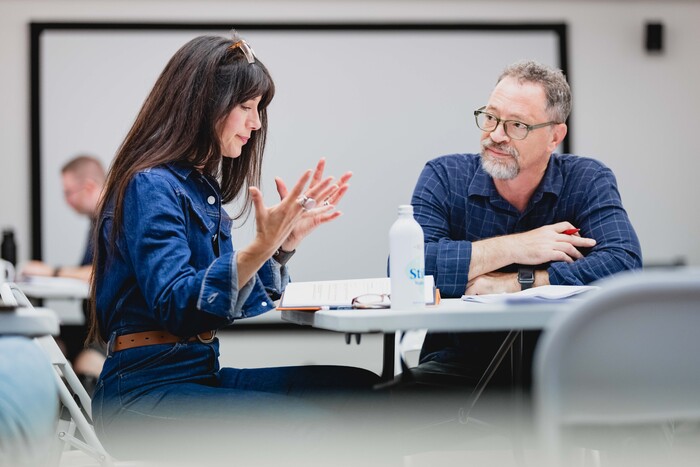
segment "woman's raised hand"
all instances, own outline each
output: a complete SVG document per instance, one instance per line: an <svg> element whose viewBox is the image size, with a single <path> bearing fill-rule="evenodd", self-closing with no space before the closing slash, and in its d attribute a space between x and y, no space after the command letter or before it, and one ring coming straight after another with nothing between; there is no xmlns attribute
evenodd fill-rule
<svg viewBox="0 0 700 467"><path fill-rule="evenodd" d="M280 198L283 202L293 199L298 204L304 200L303 195L315 201L306 203L308 208L302 208L302 213L296 221L292 229L281 245L282 249L286 251L294 251L300 242L320 225L331 221L342 215L341 211L336 211L335 207L343 197L349 188L348 180L352 177L352 172L347 172L334 182L334 177L328 177L324 179L325 158L321 158L317 164L310 181L308 190L302 194L296 195L293 189L290 193L281 178L276 176L275 180Z"/></svg>
<svg viewBox="0 0 700 467"><path fill-rule="evenodd" d="M294 250L301 241L318 226L334 219L342 214L333 208L342 198L349 186L347 182L352 176L352 172L346 172L335 184L332 177L322 178L325 167L325 160L321 158L315 170L307 170L289 191L281 178L276 178L277 189L281 199L280 203L269 207L265 206L262 194L257 187L250 187L249 192L255 209L256 229L256 236L251 244L239 250L237 258L238 278L238 286L241 287L250 280L266 260L280 247L287 251ZM308 182L308 188L304 190Z"/></svg>

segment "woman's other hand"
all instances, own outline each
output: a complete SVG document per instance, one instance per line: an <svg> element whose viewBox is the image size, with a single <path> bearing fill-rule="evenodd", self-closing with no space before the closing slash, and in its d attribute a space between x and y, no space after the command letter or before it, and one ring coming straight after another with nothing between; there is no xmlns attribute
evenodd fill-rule
<svg viewBox="0 0 700 467"><path fill-rule="evenodd" d="M334 210L349 188L348 180L352 177L352 172L346 172L333 184L334 177L328 177L324 179L325 158L321 158L317 165L305 196L314 199L316 205L313 209L303 210L289 234L281 245L282 249L286 251L295 250L301 241L319 226L337 218L343 214L339 211ZM289 193L285 184L281 178L276 176L275 180L280 199L284 201L290 197L296 201L298 197Z"/></svg>

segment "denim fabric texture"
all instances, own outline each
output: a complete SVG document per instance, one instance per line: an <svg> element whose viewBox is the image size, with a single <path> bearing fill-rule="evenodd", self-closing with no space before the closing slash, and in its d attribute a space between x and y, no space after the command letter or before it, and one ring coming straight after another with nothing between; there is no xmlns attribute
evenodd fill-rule
<svg viewBox="0 0 700 467"><path fill-rule="evenodd" d="M555 262L537 267L548 271L551 285L585 285L618 272L642 267L642 256L640 243L623 206L614 174L602 163L590 158L566 154L552 154L543 178L524 211L520 212L499 194L490 175L481 168L479 154L456 154L439 157L428 162L421 173L412 197L415 218L423 228L425 240L425 274L432 274L443 297L460 297L466 291L473 241L528 231L546 225L568 221L578 228L582 236L596 239L596 246L583 252L585 257L572 263ZM429 334L424 345L421 360L446 361L459 360L478 369L484 363L474 354L481 354L490 360L504 335L499 333Z"/></svg>
<svg viewBox="0 0 700 467"><path fill-rule="evenodd" d="M257 315L274 308L273 296L279 296L289 279L285 268L270 259L242 289L238 289L236 258L231 239L231 220L222 208L218 183L188 166L174 164L139 172L129 184L124 201L123 232L113 250L107 249L113 224L113 211L107 209L99 222L99 263L96 271L97 309L102 337L112 343L117 335L163 329L183 338L179 343L152 345L109 352L93 397L93 412L96 429L109 450L126 455L141 440L149 439L144 448L146 453L158 452L158 441L168 444L173 454L192 447L181 441L190 439L192 431L198 428L214 436L222 423L228 436L233 436L232 427L244 430L253 421L296 430L314 412L325 412L301 400L306 396L371 388L378 378L369 371L340 367L303 367L248 369L219 368L219 339L207 344L187 341L190 336L229 325L238 319Z"/></svg>
<svg viewBox="0 0 700 467"><path fill-rule="evenodd" d="M113 212L108 209L99 221L99 263L97 267L97 310L103 339L107 341L114 336L150 330L166 330L178 336L187 337L232 324L236 319L254 316L275 308L269 293L278 295L289 280L285 269L269 259L255 277L239 291L237 285L236 255L231 240L232 221L223 209L217 182L190 167L174 164L147 170L137 174L128 186L124 202L123 234L118 239L114 252L107 249L112 228Z"/></svg>

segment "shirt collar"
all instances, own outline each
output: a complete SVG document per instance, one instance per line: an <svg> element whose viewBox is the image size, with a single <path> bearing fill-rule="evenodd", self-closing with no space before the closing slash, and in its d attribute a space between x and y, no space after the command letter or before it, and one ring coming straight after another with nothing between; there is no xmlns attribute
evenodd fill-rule
<svg viewBox="0 0 700 467"><path fill-rule="evenodd" d="M191 175L194 169L191 165L187 164L183 164L175 162L170 163L165 164L168 168L170 170L181 179L184 181Z"/></svg>
<svg viewBox="0 0 700 467"><path fill-rule="evenodd" d="M479 160L479 165L469 185L467 195L471 196L475 195L478 196L490 197L497 192L491 176L485 172Z"/></svg>
<svg viewBox="0 0 700 467"><path fill-rule="evenodd" d="M556 159L555 154L551 154L547 168L542 181L540 185L541 189L536 190L545 193L551 193L558 197L562 190L564 182L564 177L561 171L561 169Z"/></svg>

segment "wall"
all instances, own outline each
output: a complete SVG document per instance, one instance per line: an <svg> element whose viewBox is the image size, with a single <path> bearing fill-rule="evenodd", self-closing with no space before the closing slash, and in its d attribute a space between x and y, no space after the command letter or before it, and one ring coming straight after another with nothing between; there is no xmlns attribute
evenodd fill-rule
<svg viewBox="0 0 700 467"><path fill-rule="evenodd" d="M654 262L683 257L692 264L700 264L700 243L687 233L700 230L700 216L694 215L694 200L700 198L700 187L693 179L700 165L693 151L693 131L700 127L700 94L695 90L700 78L700 64L693 49L700 39L696 23L700 15L700 4L688 1L669 1L659 4L635 0L607 2L569 0L565 2L543 1L521 2L442 1L318 2L288 1L228 2L220 1L198 2L188 0L131 2L111 0L93 1L0 1L0 141L0 226L13 226L17 232L20 260L28 257L30 208L29 195L29 131L28 22L33 21L224 21L302 21L418 21L423 22L456 21L517 22L563 21L569 24L569 65L574 96L573 151L578 154L596 157L610 166L617 174L623 199L641 239L646 261ZM648 20L661 20L666 27L665 54L650 57L643 49L643 25ZM476 142L460 150L476 151ZM426 160L439 154L426 154ZM474 63L474 71L478 73L478 63Z"/></svg>
<svg viewBox="0 0 700 467"><path fill-rule="evenodd" d="M313 31L251 30L240 22L236 28L253 46L275 78L275 96L268 110L269 129L260 185L268 207L280 202L273 176L280 176L289 186L322 156L326 156L329 175L352 170L351 191L339 206L343 218L315 231L292 261L294 281L386 276L388 235L398 205L409 203L416 180L429 154L453 153L478 140L479 131L467 110L482 106L504 64L524 57L559 66L560 40L553 30L367 31ZM51 264L71 264L84 244L88 219L79 219L61 197L60 169L75 153L95 153L108 166L151 87L172 54L191 38L202 34L201 27L195 31L45 30L41 36L41 167L42 257ZM255 238L255 216L234 222L234 244L247 245ZM212 34L228 35L228 28L219 26ZM482 74L474 74L471 63L479 62ZM241 203L235 203L227 208L233 215ZM470 86L461 85L468 76Z"/></svg>

